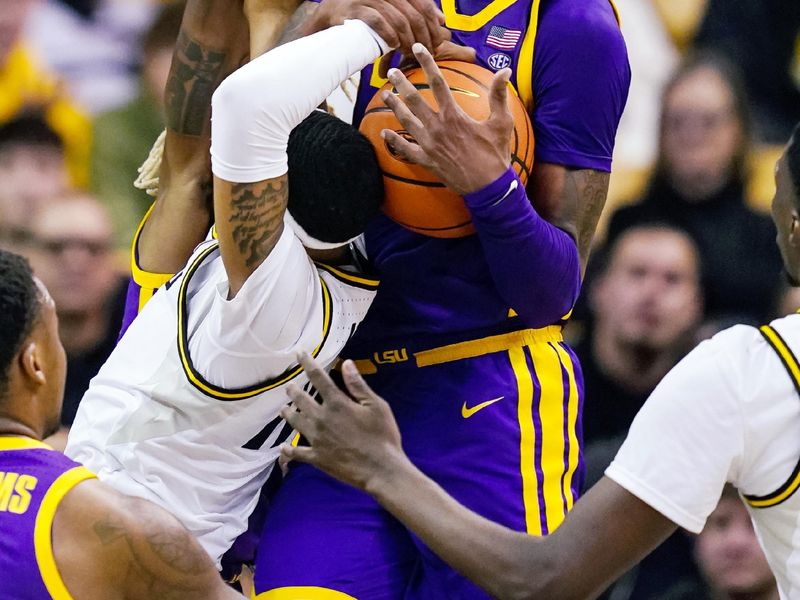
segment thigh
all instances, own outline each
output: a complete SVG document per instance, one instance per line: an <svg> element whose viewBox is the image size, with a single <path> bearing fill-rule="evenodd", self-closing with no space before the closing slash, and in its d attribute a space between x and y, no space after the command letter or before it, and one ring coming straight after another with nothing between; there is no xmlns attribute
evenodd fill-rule
<svg viewBox="0 0 800 600"><path fill-rule="evenodd" d="M355 598L359 600L390 600L403 598L418 553L406 530L366 494L343 484L306 465L300 465L292 468L270 506L259 546L255 572L255 591L259 600L307 600L317 598L329 600Z"/></svg>

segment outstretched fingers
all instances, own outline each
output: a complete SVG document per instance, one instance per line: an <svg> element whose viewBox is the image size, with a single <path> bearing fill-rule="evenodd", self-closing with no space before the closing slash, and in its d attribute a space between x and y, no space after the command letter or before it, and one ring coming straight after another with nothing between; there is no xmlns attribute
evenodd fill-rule
<svg viewBox="0 0 800 600"><path fill-rule="evenodd" d="M443 76L431 53L421 44L416 43L412 47L413 53L422 68L428 83L438 104L440 112L445 112L458 107Z"/></svg>
<svg viewBox="0 0 800 600"><path fill-rule="evenodd" d="M357 402L362 403L366 401L374 401L379 397L366 383L352 360L346 360L342 366L343 379L346 387L349 393Z"/></svg>
<svg viewBox="0 0 800 600"><path fill-rule="evenodd" d="M508 106L508 92L511 70L507 68L496 73L492 80L489 97L490 115L489 119L498 125L503 126L508 126L514 121Z"/></svg>

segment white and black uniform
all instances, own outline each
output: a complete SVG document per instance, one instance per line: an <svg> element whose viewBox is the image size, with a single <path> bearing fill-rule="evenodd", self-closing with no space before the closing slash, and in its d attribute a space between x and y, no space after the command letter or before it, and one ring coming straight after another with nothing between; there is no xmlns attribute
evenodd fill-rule
<svg viewBox="0 0 800 600"><path fill-rule="evenodd" d="M122 492L148 499L171 511L194 535L217 563L243 530L279 453L279 445L293 433L278 414L287 403L286 384L308 385L308 378L296 362L297 351L308 351L325 367L331 366L365 314L375 296L377 281L310 261L287 216L278 243L232 299L228 299L228 278L215 240L201 243L186 266L147 303L89 387L69 435L67 455L96 472L100 479ZM277 177L286 173L286 143L290 131L345 78L375 60L386 47L371 29L358 20L278 48L243 67L221 85L213 101L212 154L215 175L229 181L247 183ZM301 64L306 72L298 85L280 78L310 55L313 65ZM337 53L324 50L334 44Z"/></svg>
<svg viewBox="0 0 800 600"><path fill-rule="evenodd" d="M699 534L709 514L715 509L726 481L738 488L749 511L767 559L775 575L782 598L800 598L800 422L800 326L800 315L791 315L759 329L738 325L699 345L670 372L652 394L632 424L629 435L606 475L681 527Z"/></svg>

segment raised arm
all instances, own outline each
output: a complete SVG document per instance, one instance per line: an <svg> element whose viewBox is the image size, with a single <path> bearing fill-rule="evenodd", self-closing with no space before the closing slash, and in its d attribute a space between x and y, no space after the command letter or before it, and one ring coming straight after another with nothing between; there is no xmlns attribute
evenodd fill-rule
<svg viewBox="0 0 800 600"><path fill-rule="evenodd" d="M159 175L157 200L142 228L135 247L134 268L151 273L173 274L183 267L195 246L205 238L212 223L210 156L209 158L211 96L219 83L245 60L248 54L248 28L240 0L188 0L174 54L165 95L167 127Z"/></svg>
<svg viewBox="0 0 800 600"><path fill-rule="evenodd" d="M172 515L148 501L123 495L96 480L90 480L79 484L64 497L55 514L52 535L55 564L69 592L76 598L112 600L150 600L156 598L191 598L201 600L233 600L242 597L225 585L210 558L193 537Z"/></svg>
<svg viewBox="0 0 800 600"><path fill-rule="evenodd" d="M282 232L284 214L288 199L288 167L287 146L290 132L344 80L387 50L384 41L362 21L347 21L343 24L279 47L247 64L223 82L213 96L212 162L214 177L214 210L221 253L229 281L229 298L234 297L247 279L268 256Z"/></svg>

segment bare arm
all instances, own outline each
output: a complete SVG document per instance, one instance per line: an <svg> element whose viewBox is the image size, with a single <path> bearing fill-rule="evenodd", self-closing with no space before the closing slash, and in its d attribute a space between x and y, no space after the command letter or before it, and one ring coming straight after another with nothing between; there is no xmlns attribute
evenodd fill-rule
<svg viewBox="0 0 800 600"><path fill-rule="evenodd" d="M52 533L55 560L65 584L74 597L105 600L116 599L136 600L193 598L214 600L242 598L224 584L208 555L189 532L170 514L150 502L123 495L96 480L80 483L64 497L56 513Z"/></svg>
<svg viewBox="0 0 800 600"><path fill-rule="evenodd" d="M606 172L588 169L578 170L555 164L540 163L533 169L528 186L529 195L537 211L545 219L571 235L577 242L581 265L581 273L585 272L595 231L607 197L610 174Z"/></svg>
<svg viewBox="0 0 800 600"><path fill-rule="evenodd" d="M536 538L493 523L462 506L412 464L402 451L399 432L388 405L365 384L349 360L343 364L344 380L350 395L344 394L314 362L304 355L300 361L324 401L321 405L296 387L290 391L295 407L284 410L283 416L310 441L311 447L284 447L283 454L286 459L311 463L341 480L366 490L445 561L493 595L502 598L585 598L595 595L664 540L677 526L672 522L606 477L582 499L556 532L546 538Z"/></svg>
<svg viewBox="0 0 800 600"><path fill-rule="evenodd" d="M210 161L209 157L211 97L218 84L246 58L248 50L247 25L240 2L225 0L188 0L174 54L165 96L167 123L167 132L159 179L158 199L142 230L138 245L139 266L146 271L158 273L174 273L184 266L193 249L205 238L212 221Z"/></svg>

